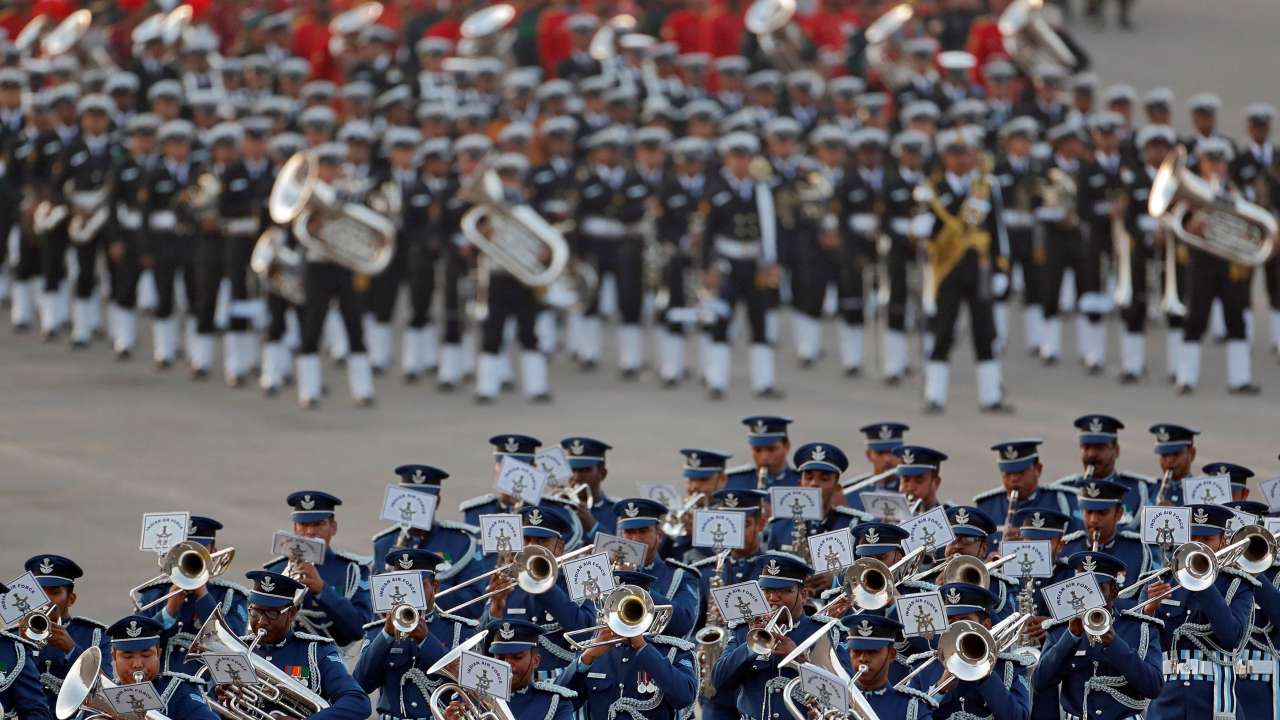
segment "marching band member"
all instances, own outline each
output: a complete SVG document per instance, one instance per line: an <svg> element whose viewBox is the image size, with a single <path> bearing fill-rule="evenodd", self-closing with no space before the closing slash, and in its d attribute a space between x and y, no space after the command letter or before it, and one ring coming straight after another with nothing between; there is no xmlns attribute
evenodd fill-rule
<svg viewBox="0 0 1280 720"><path fill-rule="evenodd" d="M866 667L865 671L857 679L857 689L878 717L923 720L932 720L935 702L916 687L897 685L893 676L898 664L898 645L902 640L902 625L896 620L872 613L856 613L843 617L842 623L848 635L848 657L851 666L856 669Z"/></svg>
<svg viewBox="0 0 1280 720"><path fill-rule="evenodd" d="M228 310L227 333L224 337L224 374L229 385L240 386L258 363L257 335L253 330L255 321L265 313L261 297L250 297L249 268L250 257L266 217L265 209L274 176L267 153L271 122L261 115L244 119L240 124L243 130L239 146L239 158L227 168L222 177L223 191L219 198L219 219L225 236L224 263L230 289Z"/></svg>
<svg viewBox="0 0 1280 720"><path fill-rule="evenodd" d="M357 556L332 549L332 541L338 530L335 508L343 502L329 493L311 490L292 493L285 500L292 508L293 534L325 541L325 560L318 566L305 561L291 563L288 558L279 557L263 566L277 575L289 571L308 592L298 611L289 614L296 617L300 628L313 629L329 636L342 647L363 638L363 627L371 618L371 603L369 592L369 568Z"/></svg>
<svg viewBox="0 0 1280 720"><path fill-rule="evenodd" d="M43 686L49 711L54 711L58 691L71 666L87 648L97 647L103 652L104 672L110 673L110 639L106 634L107 625L84 616L72 614L72 608L78 599L74 584L84 575L83 570L73 561L60 555L39 555L28 559L23 568L32 573L54 607L50 617L50 635L42 647L29 652Z"/></svg>
<svg viewBox="0 0 1280 720"><path fill-rule="evenodd" d="M632 719L674 720L691 717L693 706L697 699L698 675L693 645L677 636L660 633L646 633L629 638L619 638L607 626L595 634L593 641L621 641L586 649L562 670L555 682L575 693L585 720L607 720L624 715ZM647 591L656 579L642 572L615 571L616 582L635 585ZM658 591L649 591L654 604L665 604L669 600Z"/></svg>
<svg viewBox="0 0 1280 720"><path fill-rule="evenodd" d="M871 466L870 471L841 481L848 505L855 509L864 509L861 497L862 492L873 491L898 491L898 477L896 471L874 484L858 490L849 490L852 485L897 468L901 463L901 459L893 452L904 444L904 435L910 428L907 424L892 421L873 423L863 426L858 430L866 437L864 455Z"/></svg>
<svg viewBox="0 0 1280 720"><path fill-rule="evenodd" d="M137 312L141 266L143 217L141 209L142 190L154 156L159 118L152 113L139 113L130 117L123 129L125 154L114 164L110 181L112 217L108 230L107 251L111 303L108 308L108 320L114 354L119 361L132 358L137 339Z"/></svg>
<svg viewBox="0 0 1280 720"><path fill-rule="evenodd" d="M878 253L877 244L886 224L884 217L888 177L884 164L889 142L888 133L878 128L863 128L848 138L855 160L838 191L838 217L848 218L839 228L840 232L835 279L837 286L841 321L839 331L842 368L846 377L855 377L861 373L863 358L865 298L863 277L864 269Z"/></svg>
<svg viewBox="0 0 1280 720"><path fill-rule="evenodd" d="M1083 518L1084 529L1067 535L1063 554L1069 556L1084 550L1102 551L1117 558L1124 563L1128 577L1137 578L1144 575L1158 564L1149 547L1141 542L1141 533L1125 529L1121 521L1125 514L1124 501L1128 488L1113 480L1091 480L1080 486L1079 505Z"/></svg>
<svg viewBox="0 0 1280 720"><path fill-rule="evenodd" d="M685 460L681 472L684 479L684 499L680 502L688 502L701 493L702 497L681 519L682 530L679 536L668 537L662 552L663 556L669 558L684 558L691 551L693 511L697 509L709 507L716 492L727 487L726 462L732 455L721 451L699 448L684 448L679 451ZM671 512L676 512L678 508L671 508Z"/></svg>
<svg viewBox="0 0 1280 720"><path fill-rule="evenodd" d="M475 620L441 612L435 607L434 598L439 586L437 571L446 563L439 554L423 549L398 549L385 554L385 566L389 572L419 571L423 579L424 599L427 610L420 611L419 622L408 634L401 634L395 625L393 613L365 625L365 642L351 674L368 695L379 690L377 710L379 720L425 717L431 693L440 682L424 673L452 648L465 640L478 627Z"/></svg>
<svg viewBox="0 0 1280 720"><path fill-rule="evenodd" d="M665 293L665 305L659 301L660 318L665 322L660 342L659 376L664 387L676 387L685 377L685 338L688 333L688 323L677 320L666 314L672 309L698 306L699 298L689 296L686 278L691 271L695 251L704 239L701 225L702 218L698 209L706 196L707 178L711 149L707 140L691 136L678 139L672 144L671 153L673 172L669 173L657 196L659 207L657 220L658 240L663 243L667 253L667 264L661 271L663 275L659 298ZM686 114L696 109L685 106Z"/></svg>
<svg viewBox="0 0 1280 720"><path fill-rule="evenodd" d="M294 599L306 586L285 575L263 570L255 570L245 574L254 583L249 600L250 631L263 634L252 651L325 700L330 706L309 716L313 720L364 720L370 715L371 708L368 696L347 670L339 649L329 637L300 632L295 629L295 619L299 611Z"/></svg>
<svg viewBox="0 0 1280 720"><path fill-rule="evenodd" d="M791 444L788 434L788 425L794 421L788 417L760 415L744 418L741 423L748 427L748 443L752 457L752 464L726 469L726 487L732 489L754 489L765 490L774 486L798 485L800 473L787 462L791 449Z"/></svg>
<svg viewBox="0 0 1280 720"><path fill-rule="evenodd" d="M795 546L796 538L805 538L814 534L847 528L852 524L874 519L867 513L843 505L844 496L839 485L839 478L848 468L848 457L837 447L829 443L818 442L805 444L796 450L793 456L793 463L800 474L799 487L820 489L822 520L796 520L797 515L789 508L771 508L771 516L766 532L766 545L771 551L804 552ZM829 575L809 578L815 585L824 589L829 586Z"/></svg>
<svg viewBox="0 0 1280 720"><path fill-rule="evenodd" d="M1247 484L1248 479L1256 474L1248 468L1238 464L1226 462L1215 462L1207 464L1202 467L1203 474L1213 476L1225 476L1229 477L1232 497L1232 501L1246 501L1250 494Z"/></svg>
<svg viewBox="0 0 1280 720"><path fill-rule="evenodd" d="M561 440L560 445L567 457L572 474L569 482L572 487L584 486L588 488L592 502L589 506L585 497L576 507L576 512L584 532L583 544L590 542L596 532L616 534L616 501L604 495L603 484L608 475L606 464L606 453L613 448L605 442L587 437L569 437Z"/></svg>
<svg viewBox="0 0 1280 720"><path fill-rule="evenodd" d="M539 625L519 619L493 619L485 629L488 655L507 664L511 667L510 696L506 703L513 717L522 718L542 718L546 720L571 720L574 716L574 702L578 695L575 691L548 680L537 680L541 657L538 644L545 631ZM465 720L470 716L461 702L455 701L446 708L444 715L447 720Z"/></svg>
<svg viewBox="0 0 1280 720"><path fill-rule="evenodd" d="M1062 299L1065 274L1070 269L1079 295L1081 285L1088 287L1091 279L1084 276L1089 269L1088 258L1080 247L1080 219L1072 191L1078 192L1078 186L1073 187L1081 165L1081 158L1085 151L1085 139L1077 122L1067 121L1047 125L1046 138L1052 149L1052 157L1040 170L1040 178L1037 189L1034 215L1044 235L1043 283L1041 287L1044 323L1041 335L1040 358L1047 367L1056 364L1060 357L1062 345Z"/></svg>
<svg viewBox="0 0 1280 720"><path fill-rule="evenodd" d="M160 126L158 133L162 155L150 168L141 193L146 242L142 261L144 267L152 270L157 290L157 304L154 312L153 331L153 355L157 369L170 368L178 355L178 326L174 314L175 276L181 269L187 291L188 307L195 309L196 274L194 270L194 250L186 234L190 219L184 211L180 216L179 199L183 191L195 184L201 169L191 159L193 128L186 120L169 120Z"/></svg>
<svg viewBox="0 0 1280 720"><path fill-rule="evenodd" d="M1280 590L1277 586L1277 568L1274 564L1254 576L1259 582L1254 588L1254 606L1246 645L1236 663L1237 675L1235 689L1241 716L1275 719L1276 639L1276 618L1280 616ZM1226 502L1225 507L1254 515L1262 522L1264 517L1273 516L1265 503L1245 500Z"/></svg>
<svg viewBox="0 0 1280 720"><path fill-rule="evenodd" d="M1102 373L1106 354L1106 328L1103 320L1114 304L1101 275L1101 260L1112 248L1112 219L1127 188L1133 179L1133 173L1124 163L1119 152L1121 143L1120 132L1124 124L1123 117L1116 113L1105 111L1091 115L1088 120L1094 147L1093 157L1081 164L1077 179L1076 210L1081 224L1082 260L1076 264L1077 310L1084 318L1083 332L1077 335L1083 347L1083 357L1086 370L1090 375Z"/></svg>
<svg viewBox="0 0 1280 720"><path fill-rule="evenodd" d="M194 230L196 276L184 278L184 283L194 283L197 303L191 310L195 317L196 328L188 351L193 379L206 379L211 373L215 359L218 328L216 324L220 290L225 274L225 258L228 241L226 230L220 220L221 197L227 189L226 173L238 159L239 148L243 143L243 128L237 123L225 122L201 131L201 139L207 163L190 189L185 192L190 199L182 201L185 210L190 213ZM230 369L239 375L233 360Z"/></svg>
<svg viewBox="0 0 1280 720"><path fill-rule="evenodd" d="M1154 504L1178 506L1183 504L1181 481L1193 474L1192 465L1196 457L1195 436L1199 434L1198 430L1171 423L1162 422L1151 426L1149 430L1156 440L1154 449L1162 475L1154 500Z"/></svg>
<svg viewBox="0 0 1280 720"><path fill-rule="evenodd" d="M1040 480L1043 470L1039 457L1039 446L1043 441L1037 438L1010 440L995 444L990 449L998 453L997 465L1001 475L1002 486L974 496L974 504L995 521L1002 532L1006 530L1005 523L1017 510L1030 507L1053 509L1072 516L1077 516L1075 492L1055 484L1041 485Z"/></svg>
<svg viewBox="0 0 1280 720"><path fill-rule="evenodd" d="M884 381L888 387L898 385L909 371L908 318L914 326L918 322L912 314L908 277L910 269L915 263L916 254L910 231L915 208L914 188L926 180L931 150L931 137L917 130L905 130L892 138L890 150L896 162L885 188L884 233L878 247L887 277L886 329L883 338L882 358ZM883 288L880 297L885 297Z"/></svg>
<svg viewBox="0 0 1280 720"><path fill-rule="evenodd" d="M73 213L91 213L109 200L105 196L116 149L109 136L109 102L105 95L91 94L81 98L77 104L80 131L65 146L57 167L58 176L54 179L56 191ZM87 347L98 325L100 310L95 293L98 272L97 263L102 234L101 230L83 242L72 242L78 267L71 310L71 343L74 348Z"/></svg>
<svg viewBox="0 0 1280 720"><path fill-rule="evenodd" d="M1074 421L1074 426L1079 430L1078 439L1080 448L1082 472L1062 478L1054 485L1078 488L1089 479L1111 480L1125 487L1124 516L1120 523L1124 529L1132 529L1140 520L1141 508L1155 503L1156 479L1122 471L1117 468L1117 461L1120 455L1118 431L1125 427L1121 421L1108 415L1094 413L1081 416Z"/></svg>
<svg viewBox="0 0 1280 720"><path fill-rule="evenodd" d="M490 437L488 442L493 448L495 476L501 466L503 459L509 457L514 460L531 465L535 465L535 453L542 444L540 440L526 435L514 434L501 434ZM465 501L459 505L459 510L464 513L464 524L479 528L479 516L483 514L498 514L519 512L518 499L503 493L496 494L488 493Z"/></svg>
<svg viewBox="0 0 1280 720"><path fill-rule="evenodd" d="M114 672L114 682L123 685L139 683L150 683L165 704L162 714L172 718L191 718L195 720L217 720L218 716L206 703L198 679L193 676L163 669L160 645L164 630L156 620L141 615L131 615L118 621L106 630L111 640L110 668L104 657L102 669L104 673ZM37 714L22 717L39 717Z"/></svg>
<svg viewBox="0 0 1280 720"><path fill-rule="evenodd" d="M1212 585L1201 591L1192 591L1158 580L1146 586L1144 612L1161 620L1160 641L1163 657L1164 686L1147 710L1147 717L1153 720L1198 717L1231 717L1235 715L1237 696L1234 690L1236 675L1234 657L1246 646L1257 580L1233 567L1220 568ZM1224 530L1233 513L1223 506L1192 504L1191 540L1203 543L1216 553L1229 543ZM1172 590L1171 594L1156 602L1152 600Z"/></svg>
<svg viewBox="0 0 1280 720"><path fill-rule="evenodd" d="M1121 309L1121 316L1125 327L1121 342L1121 383L1130 384L1139 381L1146 373L1145 336L1149 303L1148 264L1155 260L1154 247L1162 238L1157 221L1148 213L1151 185L1168 152L1176 143L1176 133L1168 126L1146 125L1132 137L1138 157L1133 160L1134 169L1122 200L1125 226L1130 236L1130 270L1131 296L1128 306ZM1176 350L1181 346L1182 316L1170 316L1166 339L1166 356L1169 369L1176 368ZM1173 318L1177 317L1176 328Z"/></svg>
<svg viewBox="0 0 1280 720"><path fill-rule="evenodd" d="M646 552L640 571L653 576L658 590L669 599L673 607L672 617L667 626L668 633L674 637L684 638L692 636L701 606L700 575L698 570L682 562L660 556L658 552L664 536L659 526L668 511L661 503L645 498L620 499L616 504L617 528L624 539L645 544Z"/></svg>
<svg viewBox="0 0 1280 720"><path fill-rule="evenodd" d="M895 469L898 482L898 491L912 501L919 501L918 514L922 514L940 506L949 508L952 504L939 498L938 493L942 480L941 471L941 463L948 459L947 455L939 451L919 445L909 445L903 444L893 449L893 453L900 461Z"/></svg>
<svg viewBox="0 0 1280 720"><path fill-rule="evenodd" d="M1044 317L1041 284L1043 270L1036 252L1035 223L1033 215L1034 189L1040 174L1039 162L1031 153L1041 131L1035 120L1028 116L1018 116L1000 126L997 134L1003 151L996 162L993 172L999 183L1004 206L1004 219L1010 243L1010 271L1020 273L1025 343L1033 356L1038 353ZM1010 282L1011 288L1017 283Z"/></svg>
<svg viewBox="0 0 1280 720"><path fill-rule="evenodd" d="M997 720L1025 720L1029 719L1030 701L1025 668L1028 661L1025 655L1012 651L999 651L992 671L983 678L975 681L953 680L949 689L935 695L937 706L932 717L960 720L965 718L990 716ZM964 583L950 583L940 587L949 624L968 619L990 629L994 616L990 609L997 601L988 589ZM922 679L937 682L941 672L940 663L921 675Z"/></svg>
<svg viewBox="0 0 1280 720"><path fill-rule="evenodd" d="M968 556L984 562L997 550L992 539L997 537L997 526L995 520L978 508L970 506L956 506L947 509L948 521L955 538L942 549L943 562L957 556ZM993 621L1001 620L1018 610L1017 604L1019 587L1015 582L999 572L992 572L989 576L989 583L986 589L990 594L991 602L986 604L985 609ZM941 581L941 577L934 577L934 581Z"/></svg>
<svg viewBox="0 0 1280 720"><path fill-rule="evenodd" d="M1252 103L1244 109L1247 120L1247 142L1241 145L1239 153L1232 164L1231 175L1248 200L1274 212L1280 204L1280 159L1270 138L1272 123L1276 113L1275 107L1266 103ZM1270 309L1269 318L1270 339L1272 352L1280 354L1280 263L1268 262L1264 267Z"/></svg>
<svg viewBox="0 0 1280 720"><path fill-rule="evenodd" d="M1112 616L1111 628L1096 639L1086 634L1082 616L1073 617L1062 632L1046 645L1032 674L1032 683L1039 701L1042 689L1057 698L1063 718L1098 718L1131 720L1140 716L1165 685L1160 666L1161 650L1161 621L1143 614L1137 609L1122 609L1116 605L1116 594L1127 576L1125 562L1105 552L1085 551L1071 554L1067 564L1078 574L1093 574L1107 603L1104 607Z"/></svg>

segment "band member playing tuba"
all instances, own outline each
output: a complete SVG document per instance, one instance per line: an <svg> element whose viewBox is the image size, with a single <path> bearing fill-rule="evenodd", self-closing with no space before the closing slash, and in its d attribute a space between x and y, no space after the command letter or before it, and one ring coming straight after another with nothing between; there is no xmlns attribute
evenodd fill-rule
<svg viewBox="0 0 1280 720"><path fill-rule="evenodd" d="M161 641L163 633L161 625L153 619L138 615L132 615L120 620L107 629L107 634L111 639L110 663L100 657L99 674L93 682L98 686L98 678L108 677L116 685L150 683L165 704L162 714L170 718L191 718L195 720L217 720L218 716L206 703L195 678L191 676L163 670ZM78 662L85 663L89 658L86 653ZM68 676L68 681L74 676L74 672Z"/></svg>

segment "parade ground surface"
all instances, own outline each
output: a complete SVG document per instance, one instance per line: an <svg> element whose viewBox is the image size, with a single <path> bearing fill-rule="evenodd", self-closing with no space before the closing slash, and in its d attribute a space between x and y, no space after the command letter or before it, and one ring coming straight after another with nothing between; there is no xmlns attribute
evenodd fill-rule
<svg viewBox="0 0 1280 720"><path fill-rule="evenodd" d="M1040 436L1046 478L1079 470L1072 418L1086 412L1107 412L1123 419L1121 468L1148 475L1157 472L1147 427L1155 421L1175 421L1202 429L1197 467L1208 461L1232 460L1254 468L1262 478L1279 475L1277 421L1280 417L1280 365L1267 351L1267 315L1259 314L1253 373L1265 393L1248 399L1225 394L1223 349L1206 342L1201 388L1192 398L1179 398L1164 380L1163 325L1149 329L1149 375L1142 384L1121 387L1114 379L1118 338L1113 322L1109 376L1089 378L1071 356L1073 327L1064 323L1067 352L1058 367L1044 368L1024 355L1016 310L1011 348L1005 355L1005 379L1016 414L991 417L977 413L968 340L958 340L949 408L944 415L923 416L919 373L898 388L885 388L874 373L857 380L843 379L834 357L834 327L827 327L828 358L816 369L801 373L785 346L791 332L784 322L780 375L785 401L755 401L747 390L745 349L738 356L728 399L712 404L695 382L663 391L651 375L630 384L618 381L610 352L595 374L582 375L562 358L552 364L553 405L530 405L514 393L487 407L475 407L468 392L440 395L431 383L405 387L395 375L378 380L375 410L353 408L341 368L325 367L331 393L318 411L300 412L290 391L268 401L251 388L230 391L217 380L193 384L180 369L158 376L146 360L148 342L131 363L115 363L102 343L80 353L29 335L0 340L0 500L4 509L1 581L19 574L22 560L39 551L70 555L86 569L78 610L109 621L127 609L127 588L155 574L154 558L136 550L142 512L181 510L214 516L226 524L222 540L240 551L227 579L237 580L268 556L272 531L288 527L287 492L305 488L329 490L343 498L335 547L368 555L371 533L388 524L377 519L383 495L398 463L427 463L448 469L439 517L456 519L458 502L491 489L494 468L486 438L498 432L528 433L550 443L575 433L613 443L607 489L614 498L632 494L640 482L680 482L678 447L731 449L735 464L749 461L741 417L759 412L794 416L793 439L837 442L860 462L860 424L897 419L912 425L909 440L947 452L941 496L958 502L998 483L991 443L1012 437ZM1176 90L1179 131L1186 131L1184 100L1197 91L1214 91L1224 99L1220 126L1234 137L1243 135L1242 106L1257 100L1276 101L1280 89L1271 60L1280 5L1269 0L1205 3L1199 0L1138 3L1138 34L1078 29L1104 83L1129 82L1141 92L1162 84Z"/></svg>

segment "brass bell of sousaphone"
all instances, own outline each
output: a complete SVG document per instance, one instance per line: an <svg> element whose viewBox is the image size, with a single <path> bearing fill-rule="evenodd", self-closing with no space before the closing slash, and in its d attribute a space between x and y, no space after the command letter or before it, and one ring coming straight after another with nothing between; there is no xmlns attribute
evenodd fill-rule
<svg viewBox="0 0 1280 720"><path fill-rule="evenodd" d="M460 29L460 40L458 46L458 54L467 57L478 57L489 56L501 58L508 57L515 40L513 22L518 14L515 6L507 3L497 3L472 13L463 20Z"/></svg>
<svg viewBox="0 0 1280 720"><path fill-rule="evenodd" d="M1074 72L1080 60L1049 22L1043 0L1014 0L999 17L997 25L1011 59L1026 73L1033 73L1039 64L1048 63L1062 67L1069 73Z"/></svg>
<svg viewBox="0 0 1280 720"><path fill-rule="evenodd" d="M259 237L254 246L250 260L250 268L268 290L297 306L301 306L305 303L304 258L300 250L288 246L286 230L277 226L273 226L266 229Z"/></svg>
<svg viewBox="0 0 1280 720"><path fill-rule="evenodd" d="M805 68L808 64L803 56L808 42L800 28L792 22L796 9L795 0L756 0L748 8L744 21L746 28L755 35L761 51L777 69L786 72Z"/></svg>
<svg viewBox="0 0 1280 720"><path fill-rule="evenodd" d="M334 17L329 24L331 36L329 43L330 54L335 57L339 56L348 51L348 38L353 37L372 25L382 16L384 8L381 2L372 2L363 3Z"/></svg>
<svg viewBox="0 0 1280 720"><path fill-rule="evenodd" d="M86 9L82 9L72 13L41 39L40 44L43 54L47 57L55 57L66 53L74 49L88 30L92 23L92 12Z"/></svg>

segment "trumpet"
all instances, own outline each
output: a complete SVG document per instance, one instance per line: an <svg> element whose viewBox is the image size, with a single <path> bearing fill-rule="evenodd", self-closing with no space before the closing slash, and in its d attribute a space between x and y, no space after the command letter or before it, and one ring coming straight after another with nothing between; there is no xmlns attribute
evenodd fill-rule
<svg viewBox="0 0 1280 720"><path fill-rule="evenodd" d="M589 507L594 506L594 496L589 486L584 484L569 484L559 486L546 495L544 499L555 500L576 506L584 502Z"/></svg>
<svg viewBox="0 0 1280 720"><path fill-rule="evenodd" d="M392 619L393 626L396 631L399 638L405 638L416 629L419 624L421 617L421 612L416 608L410 605L404 604L400 604L393 607L390 612Z"/></svg>
<svg viewBox="0 0 1280 720"><path fill-rule="evenodd" d="M631 638L646 634L660 633L669 621L672 613L672 605L655 605L647 591L635 585L621 585L609 592L600 606L599 614L601 622L595 626L564 632L563 637L570 648L577 653L588 649L626 642ZM582 636L589 637L606 627L618 637L607 640L578 640Z"/></svg>
<svg viewBox="0 0 1280 720"><path fill-rule="evenodd" d="M678 510L670 511L663 518L661 528L664 534L672 538L679 538L685 535L684 519L706 499L706 494L699 492L687 498Z"/></svg>
<svg viewBox="0 0 1280 720"><path fill-rule="evenodd" d="M212 553L202 544L192 541L186 541L173 546L159 561L162 573L130 590L130 596L137 612L141 613L155 607L180 594L192 591L207 584L209 580L222 574L228 569L235 555L235 548L231 547ZM140 598L142 591L149 585L166 581L179 588L143 605Z"/></svg>
<svg viewBox="0 0 1280 720"><path fill-rule="evenodd" d="M1101 643L1101 638L1111 630L1113 623L1113 617L1110 611L1103 606L1085 611L1082 617L1082 623L1090 645L1095 645Z"/></svg>
<svg viewBox="0 0 1280 720"><path fill-rule="evenodd" d="M458 683L462 652L472 651L483 643L487 636L487 632L481 631L453 648L427 670L427 675L442 675L450 680L436 688L429 697L430 710L434 720L448 720L444 710L447 705L445 699L455 694L460 697L465 709L463 720L515 720L507 704L499 698L463 688Z"/></svg>
<svg viewBox="0 0 1280 720"><path fill-rule="evenodd" d="M595 546L591 544L557 557L544 547L536 545L526 546L516 553L511 562L439 592L436 596L437 607L441 597L495 575L499 575L509 580L503 587L483 594L441 611L447 614L454 614L464 608L508 591L518 586L529 594L541 594L550 589L556 582L560 565L567 560L591 552Z"/></svg>
<svg viewBox="0 0 1280 720"><path fill-rule="evenodd" d="M1097 529L1091 529L1089 535L1090 547L1092 551L1097 552L1100 544L1100 531Z"/></svg>
<svg viewBox="0 0 1280 720"><path fill-rule="evenodd" d="M140 717L146 720L169 720L168 716L153 710L140 715L118 715L103 690L114 688L118 685L101 673L102 657L100 648L93 646L86 649L71 667L59 690L55 705L55 716L61 720L67 720L75 716L83 709L94 717L112 720L136 720Z"/></svg>
<svg viewBox="0 0 1280 720"><path fill-rule="evenodd" d="M745 644L756 656L770 656L776 646L795 626L789 608L782 606L769 615L769 621L762 627L755 627L748 630L745 639Z"/></svg>
<svg viewBox="0 0 1280 720"><path fill-rule="evenodd" d="M1015 510L1015 505L1019 498L1019 492L1016 488L1009 491L1008 496L1008 506L1004 525L1002 529L1007 530L1012 527L1013 517Z"/></svg>
<svg viewBox="0 0 1280 720"><path fill-rule="evenodd" d="M57 621L53 619L53 615L57 610L57 606L50 604L43 608L28 612L19 622L22 629L22 637L40 647L44 647L52 633L53 626Z"/></svg>

